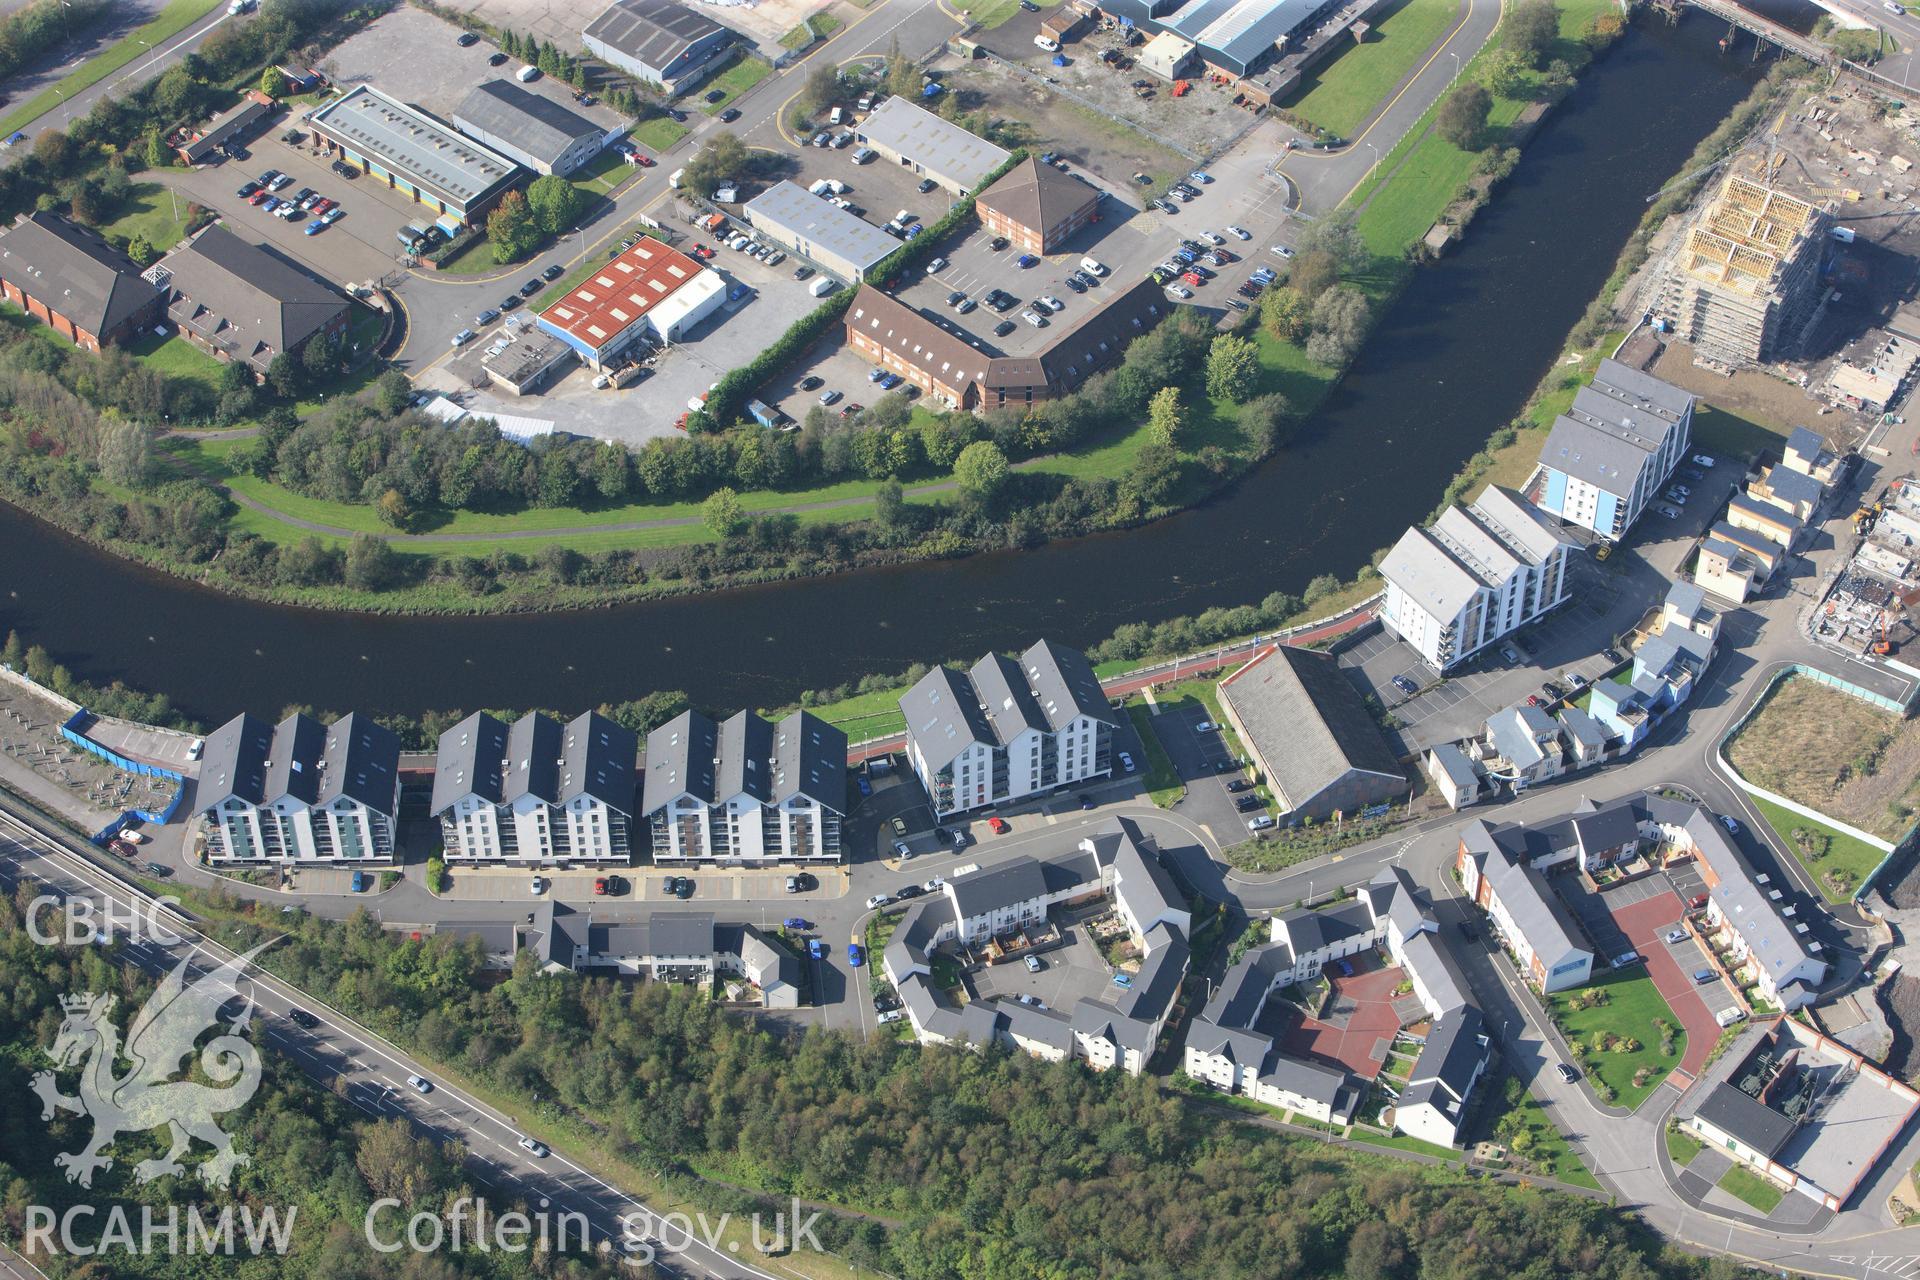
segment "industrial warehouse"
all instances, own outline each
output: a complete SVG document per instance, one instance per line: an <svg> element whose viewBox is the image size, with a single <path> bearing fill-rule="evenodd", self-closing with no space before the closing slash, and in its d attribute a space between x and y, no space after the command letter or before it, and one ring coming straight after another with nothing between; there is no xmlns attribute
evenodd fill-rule
<svg viewBox="0 0 1920 1280"><path fill-rule="evenodd" d="M597 369L636 343L649 339L662 344L679 341L723 303L727 292L721 278L686 255L645 236L542 313L538 327L571 346L590 367Z"/></svg>

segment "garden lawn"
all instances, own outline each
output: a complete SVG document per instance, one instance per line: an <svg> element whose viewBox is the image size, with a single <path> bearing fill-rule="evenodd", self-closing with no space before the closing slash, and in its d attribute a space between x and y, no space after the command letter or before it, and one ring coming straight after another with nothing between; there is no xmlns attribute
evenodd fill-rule
<svg viewBox="0 0 1920 1280"><path fill-rule="evenodd" d="M1547 1000L1568 1040L1579 1040L1589 1048L1581 1061L1587 1073L1615 1090L1615 1104L1634 1109L1652 1093L1684 1056L1686 1036L1673 1012L1644 971L1607 970L1581 989L1554 993ZM1634 1052L1594 1051L1590 1037L1601 1030L1640 1041L1640 1048ZM1674 1027L1674 1052L1671 1057L1660 1054L1660 1033L1653 1023L1659 1017ZM1582 1009L1574 1004L1581 991L1604 990L1610 998L1608 1003ZM1634 1073L1643 1066L1651 1069L1644 1084L1634 1084Z"/></svg>
<svg viewBox="0 0 1920 1280"><path fill-rule="evenodd" d="M1827 824L1807 818L1757 796L1748 795L1747 799L1766 819L1778 838L1779 843L1790 851L1819 886L1821 894L1829 903L1848 903L1870 873L1887 855L1882 851ZM1796 828L1812 832L1828 841L1826 855L1810 858L1791 836ZM1850 885L1843 892L1830 884L1823 873L1829 870L1838 871L1851 878Z"/></svg>
<svg viewBox="0 0 1920 1280"><path fill-rule="evenodd" d="M686 135L689 130L687 126L679 123L667 116L663 115L644 120L631 131L631 138L657 151L664 151Z"/></svg>
<svg viewBox="0 0 1920 1280"><path fill-rule="evenodd" d="M1690 1163L1704 1148L1704 1143L1692 1134L1676 1128L1670 1128L1665 1131L1665 1140L1668 1156L1675 1166L1683 1167Z"/></svg>
<svg viewBox="0 0 1920 1280"><path fill-rule="evenodd" d="M43 90L0 118L0 138L24 128L74 94L97 83L187 27L221 4L222 0L171 0L156 17L104 50L53 85Z"/></svg>
<svg viewBox="0 0 1920 1280"><path fill-rule="evenodd" d="M189 378L216 392L221 382L222 364L178 335L163 337L148 331L126 345L128 351L168 378Z"/></svg>
<svg viewBox="0 0 1920 1280"><path fill-rule="evenodd" d="M1764 1214L1770 1214L1783 1197L1784 1192L1742 1165L1736 1164L1729 1168L1716 1185Z"/></svg>
<svg viewBox="0 0 1920 1280"><path fill-rule="evenodd" d="M592 160L569 177L569 183L588 195L609 196L638 169L629 164L610 144Z"/></svg>
<svg viewBox="0 0 1920 1280"><path fill-rule="evenodd" d="M759 57L743 57L706 83L702 90L703 94L718 89L725 95L717 101L703 104L703 110L709 115L717 114L772 73L772 65Z"/></svg>
<svg viewBox="0 0 1920 1280"><path fill-rule="evenodd" d="M1523 1088L1519 1088L1519 1102L1512 1106L1511 1112L1517 1114L1529 1140L1528 1149L1515 1155L1525 1160L1543 1175L1565 1183L1600 1191L1599 1183L1534 1096Z"/></svg>
<svg viewBox="0 0 1920 1280"><path fill-rule="evenodd" d="M853 743L905 732L905 719L898 707L898 699L904 691L904 686L854 695L840 701L807 708L816 716L840 728Z"/></svg>
<svg viewBox="0 0 1920 1280"><path fill-rule="evenodd" d="M1337 59L1307 78L1305 90L1285 105L1290 110L1336 135L1351 137L1369 113L1384 100L1401 78L1422 62L1431 46L1446 32L1459 14L1456 7L1427 0L1405 0L1387 17L1373 23L1366 43L1349 46Z"/></svg>
<svg viewBox="0 0 1920 1280"><path fill-rule="evenodd" d="M135 236L143 236L156 252L163 254L185 239L187 201L179 198L164 185L157 183L136 183L130 189L128 199L121 215L99 229L107 239L124 250Z"/></svg>

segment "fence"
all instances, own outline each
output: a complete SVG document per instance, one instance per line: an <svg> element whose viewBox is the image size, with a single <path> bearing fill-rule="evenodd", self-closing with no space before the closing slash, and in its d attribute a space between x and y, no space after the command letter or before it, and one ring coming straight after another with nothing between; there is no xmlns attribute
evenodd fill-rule
<svg viewBox="0 0 1920 1280"><path fill-rule="evenodd" d="M132 809L123 813L93 838L96 843L104 843L134 821L156 825L167 825L177 813L185 797L184 775L172 770L127 758L86 737L82 730L96 718L83 707L76 707L72 715L60 727L60 733L70 743L118 769L135 775L163 779L175 783L174 794L163 811Z"/></svg>
<svg viewBox="0 0 1920 1280"><path fill-rule="evenodd" d="M1774 672L1740 718L1724 732L1714 747L1715 762L1723 775L1745 792L1798 815L1823 824L1883 852L1884 856L1863 879L1852 896L1856 902L1864 897L1900 850L1912 839L1920 821L1909 827L1898 842L1890 843L1812 808L1754 784L1743 777L1725 757L1725 747L1763 707L1774 688L1788 677L1803 676L1895 714L1904 714L1903 707L1892 700L1856 685L1832 673L1795 662L1786 664Z"/></svg>

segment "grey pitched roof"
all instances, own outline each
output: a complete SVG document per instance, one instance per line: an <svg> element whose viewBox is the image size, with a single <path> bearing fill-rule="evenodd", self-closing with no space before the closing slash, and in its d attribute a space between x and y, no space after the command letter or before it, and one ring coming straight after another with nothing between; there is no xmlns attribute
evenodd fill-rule
<svg viewBox="0 0 1920 1280"><path fill-rule="evenodd" d="M1405 784L1405 778L1377 725L1332 655L1277 644L1219 684L1221 696L1229 703L1268 772L1270 781L1281 793L1290 808L1299 809L1352 771L1368 772Z"/></svg>
<svg viewBox="0 0 1920 1280"><path fill-rule="evenodd" d="M1793 926L1755 878L1755 873L1714 816L1699 806L1650 795L1644 798L1649 810L1663 815L1666 822L1683 826L1718 881L1710 892L1721 913L1743 938L1753 958L1765 968L1776 986L1811 956Z"/></svg>
<svg viewBox="0 0 1920 1280"><path fill-rule="evenodd" d="M862 273L901 247L899 243L872 223L817 196L792 181L781 179L747 203L743 211L748 222L756 227L783 231L851 264Z"/></svg>
<svg viewBox="0 0 1920 1280"><path fill-rule="evenodd" d="M1496 536L1520 558L1536 565L1544 563L1561 547L1574 545L1555 523L1522 494L1502 486L1490 485L1474 500L1471 511L1477 522Z"/></svg>
<svg viewBox="0 0 1920 1280"><path fill-rule="evenodd" d="M938 771L975 743L991 745L997 740L985 717L970 681L947 667L937 667L927 673L898 699L911 738L932 771Z"/></svg>
<svg viewBox="0 0 1920 1280"><path fill-rule="evenodd" d="M277 108L273 105L248 96L237 104L212 118L201 135L181 149L189 164L198 164L257 124Z"/></svg>
<svg viewBox="0 0 1920 1280"><path fill-rule="evenodd" d="M1784 450L1787 454L1794 454L1811 461L1827 450L1827 441L1821 434L1801 425L1793 429L1785 441Z"/></svg>
<svg viewBox="0 0 1920 1280"><path fill-rule="evenodd" d="M1140 920L1151 920L1167 911L1187 912L1187 901L1158 857L1141 848L1138 828L1131 820L1121 819L1119 832L1111 834L1113 840L1111 860L1116 876L1116 894Z"/></svg>
<svg viewBox="0 0 1920 1280"><path fill-rule="evenodd" d="M1251 948L1225 975L1215 993L1197 1018L1216 1028L1248 1028L1256 1020L1267 997L1281 975L1291 971L1295 963L1294 953L1285 943L1270 943Z"/></svg>
<svg viewBox="0 0 1920 1280"><path fill-rule="evenodd" d="M1496 750L1517 768L1526 769L1540 762L1546 757L1535 734L1557 732L1552 720L1537 708L1523 703L1494 713L1486 722L1488 737Z"/></svg>
<svg viewBox="0 0 1920 1280"><path fill-rule="evenodd" d="M1274 918L1276 933L1289 943L1297 956L1322 950L1347 939L1373 932L1371 916L1363 903L1355 901L1325 910L1298 908L1284 912Z"/></svg>
<svg viewBox="0 0 1920 1280"><path fill-rule="evenodd" d="M1263 1083L1332 1107L1348 1081L1345 1070L1287 1054L1276 1045L1262 1059L1259 1076Z"/></svg>
<svg viewBox="0 0 1920 1280"><path fill-rule="evenodd" d="M709 912L655 912L648 918L650 956L711 956L715 949L715 917Z"/></svg>
<svg viewBox="0 0 1920 1280"><path fill-rule="evenodd" d="M716 799L716 761L719 754L719 731L711 718L697 711L688 711L649 733L646 748L645 793L648 812L656 812L683 793L708 803Z"/></svg>
<svg viewBox="0 0 1920 1280"><path fill-rule="evenodd" d="M624 815L632 816L634 810L638 746L637 735L594 710L573 718L563 732L559 802L565 804L584 794Z"/></svg>
<svg viewBox="0 0 1920 1280"><path fill-rule="evenodd" d="M561 747L561 726L556 722L538 711L525 714L510 727L508 751L503 766L502 801L510 806L528 795L546 804L557 804L559 797L559 759Z"/></svg>
<svg viewBox="0 0 1920 1280"><path fill-rule="evenodd" d="M1131 986L1119 996L1117 1003L1121 1013L1130 1019L1150 1024L1160 1019L1170 1008L1178 992L1190 959L1190 949L1184 936L1174 925L1163 923L1149 930L1146 941L1149 951Z"/></svg>
<svg viewBox="0 0 1920 1280"><path fill-rule="evenodd" d="M1690 410L1695 399L1692 393L1652 375L1607 357L1600 362L1591 384L1593 388L1617 401L1634 404L1643 411L1650 412L1670 421L1676 421Z"/></svg>
<svg viewBox="0 0 1920 1280"><path fill-rule="evenodd" d="M971 190L1008 159L1010 153L900 96L889 97L857 127L858 136L914 160L930 171Z"/></svg>
<svg viewBox="0 0 1920 1280"><path fill-rule="evenodd" d="M1048 893L1047 879L1041 864L1031 857L1020 855L984 870L951 877L946 885L961 920L977 917L998 908L1045 897Z"/></svg>
<svg viewBox="0 0 1920 1280"><path fill-rule="evenodd" d="M268 762L264 802L270 804L283 797L291 797L309 805L316 803L321 789L321 766L326 744L326 728L319 721L302 713L295 713L276 726L272 750Z"/></svg>
<svg viewBox="0 0 1920 1280"><path fill-rule="evenodd" d="M1530 862L1496 855L1487 858L1481 869L1494 893L1531 949L1550 967L1572 952L1585 950L1571 917L1543 876Z"/></svg>
<svg viewBox="0 0 1920 1280"><path fill-rule="evenodd" d="M994 1007L1009 1033L1062 1050L1068 1049L1072 1043L1072 1019L1066 1014L1054 1009L1039 1009L1012 999L996 999L986 1002Z"/></svg>
<svg viewBox="0 0 1920 1280"><path fill-rule="evenodd" d="M1766 482L1767 487L1776 498L1790 502L1817 505L1823 496L1824 486L1812 476L1788 468L1782 464L1775 466L1769 471Z"/></svg>
<svg viewBox="0 0 1920 1280"><path fill-rule="evenodd" d="M790 713L775 725L773 801L780 804L797 795L803 795L830 811L842 815L846 808L847 736L843 731L804 710Z"/></svg>
<svg viewBox="0 0 1920 1280"><path fill-rule="evenodd" d="M1583 850L1593 852L1620 847L1638 838L1638 819L1631 802L1613 802L1573 816L1568 820L1573 835Z"/></svg>
<svg viewBox="0 0 1920 1280"><path fill-rule="evenodd" d="M1729 512L1738 512L1789 531L1797 531L1804 523L1791 512L1771 502L1754 498L1743 492L1736 492L1729 497L1728 504Z"/></svg>
<svg viewBox="0 0 1920 1280"><path fill-rule="evenodd" d="M1117 718L1096 675L1081 652L1042 638L1021 655L1020 667L1048 725L1056 731L1065 728L1076 716L1085 716L1099 723L1117 725Z"/></svg>
<svg viewBox="0 0 1920 1280"><path fill-rule="evenodd" d="M600 127L544 95L531 92L510 81L497 79L484 82L471 91L455 111L452 121L465 132L481 132L551 164L579 139L600 134Z"/></svg>
<svg viewBox="0 0 1920 1280"><path fill-rule="evenodd" d="M347 311L350 301L339 290L272 249L244 241L217 223L164 260L172 297L168 314L241 359L262 367L276 354L289 353Z"/></svg>
<svg viewBox="0 0 1920 1280"><path fill-rule="evenodd" d="M1797 1128L1792 1120L1728 1083L1721 1082L1715 1084L1693 1113L1697 1118L1710 1124L1770 1158L1784 1146Z"/></svg>
<svg viewBox="0 0 1920 1280"><path fill-rule="evenodd" d="M26 214L0 237L0 276L18 286L21 290L95 335L108 334L153 303L161 291L142 277L138 266L99 236L49 211Z"/></svg>
<svg viewBox="0 0 1920 1280"><path fill-rule="evenodd" d="M1699 585L1683 580L1676 580L1670 586L1662 602L1682 617L1690 620L1696 618L1703 612L1705 603L1705 591Z"/></svg>
<svg viewBox="0 0 1920 1280"><path fill-rule="evenodd" d="M344 796L391 818L397 811L399 740L393 732L366 715L355 712L336 720L326 731L322 769L322 783L316 803L325 806Z"/></svg>
<svg viewBox="0 0 1920 1280"><path fill-rule="evenodd" d="M691 8L666 0L617 0L587 27L584 34L601 40L645 65L658 69L665 68L695 43L727 28Z"/></svg>
<svg viewBox="0 0 1920 1280"><path fill-rule="evenodd" d="M1416 1084L1430 1080L1441 1085L1456 1098L1464 1100L1469 1090L1473 1076L1488 1055L1488 1047L1479 1042L1484 1029L1480 1011L1471 1004L1462 1004L1444 1012L1429 1031L1426 1043L1412 1070L1411 1082Z"/></svg>
<svg viewBox="0 0 1920 1280"><path fill-rule="evenodd" d="M522 172L514 161L429 114L363 83L317 108L307 117L315 131L461 209L478 203Z"/></svg>
<svg viewBox="0 0 1920 1280"><path fill-rule="evenodd" d="M722 723L719 732L719 762L715 788L715 801L723 802L744 794L764 804L773 796L772 763L773 749L771 725L756 715L742 710Z"/></svg>
<svg viewBox="0 0 1920 1280"><path fill-rule="evenodd" d="M486 712L476 712L441 734L438 742L431 812L438 817L470 794L497 805L502 799L503 768L509 737L508 726Z"/></svg>
<svg viewBox="0 0 1920 1280"><path fill-rule="evenodd" d="M1443 743L1430 748L1430 755L1441 770L1455 786L1469 787L1478 786L1479 776L1466 754L1457 746L1451 743Z"/></svg>
<svg viewBox="0 0 1920 1280"><path fill-rule="evenodd" d="M1623 497L1631 493L1637 476L1658 444L1629 430L1619 430L1588 414L1570 412L1557 416L1541 453L1542 464L1586 482L1603 491Z"/></svg>
<svg viewBox="0 0 1920 1280"><path fill-rule="evenodd" d="M1471 1004L1470 988L1454 957L1433 931L1423 929L1410 935L1402 945L1408 966L1418 975L1432 1001L1431 1011L1436 1008L1443 1017L1447 1011Z"/></svg>
<svg viewBox="0 0 1920 1280"><path fill-rule="evenodd" d="M1010 659L999 654L989 654L979 660L967 673L974 692L996 741L1000 746L1008 746L1026 731L1046 732L1049 726L1026 683L1019 666Z"/></svg>
<svg viewBox="0 0 1920 1280"><path fill-rule="evenodd" d="M1381 576L1419 604L1425 612L1443 621L1451 621L1478 595L1485 585L1435 534L1424 528L1410 526L1395 543L1379 566Z"/></svg>
<svg viewBox="0 0 1920 1280"><path fill-rule="evenodd" d="M207 737L202 750L202 761L198 777L196 802L201 812L217 808L233 797L255 805L264 803L268 759L272 751L274 732L273 724L248 713L243 713L231 719Z"/></svg>

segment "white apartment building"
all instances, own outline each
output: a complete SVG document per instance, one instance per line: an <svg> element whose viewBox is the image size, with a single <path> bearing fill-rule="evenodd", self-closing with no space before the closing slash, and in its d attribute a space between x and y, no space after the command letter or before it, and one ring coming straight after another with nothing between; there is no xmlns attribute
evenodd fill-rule
<svg viewBox="0 0 1920 1280"><path fill-rule="evenodd" d="M234 718L206 739L198 782L198 811L205 826L207 854L214 863L371 863L392 861L398 798L398 739L383 726L356 712L328 726L304 714L295 714L276 726L246 713Z"/></svg>
<svg viewBox="0 0 1920 1280"><path fill-rule="evenodd" d="M445 732L439 740L431 811L442 827L443 854L448 863L539 866L628 862L631 855L638 747L636 734L593 711L562 725L540 713L525 714L510 727L481 711Z"/></svg>
<svg viewBox="0 0 1920 1280"><path fill-rule="evenodd" d="M1523 496L1502 487L1489 486L1470 507L1450 506L1430 528L1409 528L1380 566L1387 588L1381 619L1387 628L1417 649L1429 665L1442 673L1567 599L1567 562L1575 546Z"/></svg>
<svg viewBox="0 0 1920 1280"><path fill-rule="evenodd" d="M745 710L720 723L691 710L648 734L644 774L647 818L651 826L654 860L660 865L708 862L735 865L838 862L841 854L841 823L846 806L846 735L805 710L793 712L774 725Z"/></svg>
<svg viewBox="0 0 1920 1280"><path fill-rule="evenodd" d="M1018 800L1111 773L1111 738L1117 719L1083 654L1042 639L1015 660L997 654L984 657L964 674L942 667L929 672L898 700L908 726L908 758L930 796L936 818Z"/></svg>
<svg viewBox="0 0 1920 1280"><path fill-rule="evenodd" d="M1568 412L1557 417L1525 493L1542 510L1609 539L1621 538L1660 492L1690 446L1694 396L1671 384L1611 359L1604 359L1590 385L1579 390Z"/></svg>

